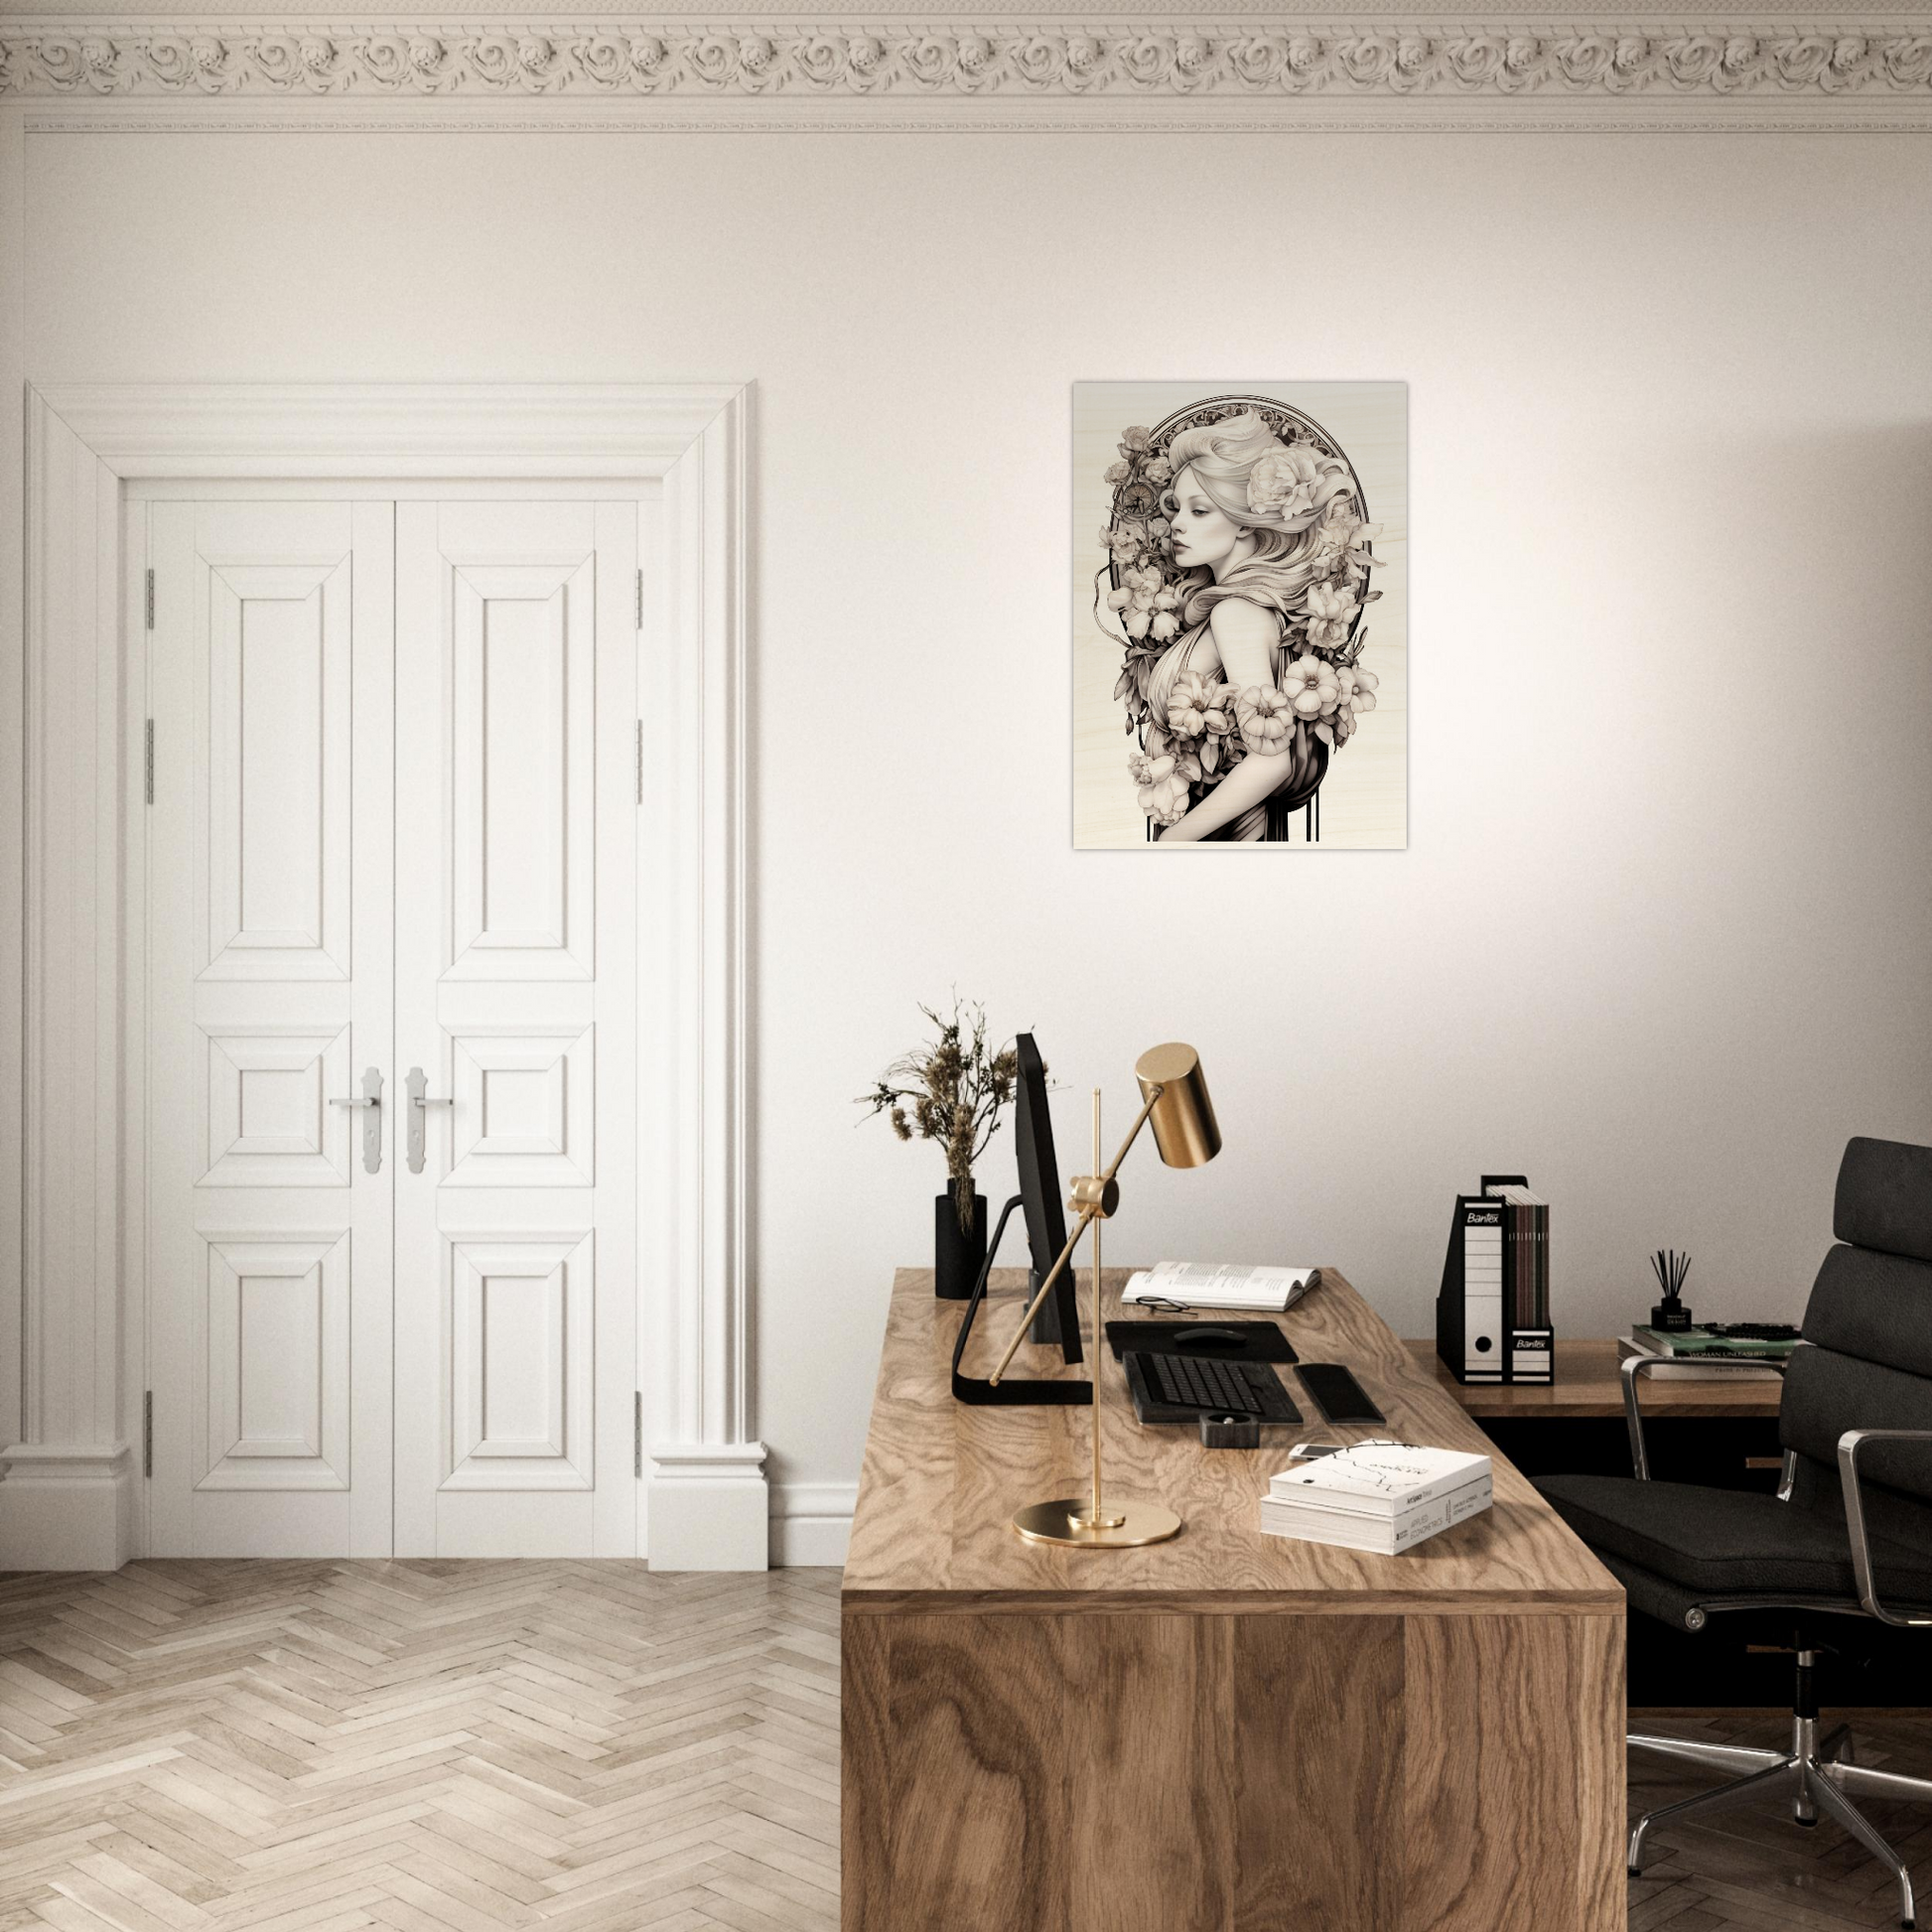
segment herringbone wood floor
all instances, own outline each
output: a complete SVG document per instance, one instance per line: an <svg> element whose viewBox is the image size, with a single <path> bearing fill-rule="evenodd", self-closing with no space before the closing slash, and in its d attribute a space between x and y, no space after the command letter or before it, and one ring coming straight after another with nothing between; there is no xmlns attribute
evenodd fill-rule
<svg viewBox="0 0 1932 1932"><path fill-rule="evenodd" d="M1650 1835L1643 1877L1630 1882L1629 1932L1713 1932L1713 1928L1737 1928L1737 1932L1866 1932L1898 1924L1896 1882L1834 1824L1799 1829L1779 1805L1767 1803ZM1857 1737L1859 1762L1915 1776L1932 1776L1932 1711L1830 1711L1824 1727L1849 1718ZM1789 1712L1632 1712L1633 1727L1768 1747L1788 1745L1791 1726ZM1932 1924L1932 1808L1858 1797L1860 1809L1909 1863L1920 1904L1919 1925ZM1631 1751L1628 1761L1631 1816L1716 1785L1723 1779L1644 1751Z"/></svg>
<svg viewBox="0 0 1932 1932"><path fill-rule="evenodd" d="M634 1563L140 1563L114 1576L0 1578L0 1932L489 1932L526 1925L542 1932L829 1932L837 1925L837 1572L792 1570L760 1576L653 1576ZM1799 1832L1770 1808L1657 1836L1647 1875L1631 1884L1631 1932L1870 1932L1891 1922L1893 1889L1834 1826ZM1862 1761L1932 1773L1932 1712L1860 1718ZM1762 1743L1781 1740L1789 1720L1766 1713L1642 1714L1645 1726ZM1909 1858L1932 1898L1932 1809L1870 1804L1870 1816ZM1644 1753L1631 1754L1632 1810L1665 1802L1706 1782Z"/></svg>
<svg viewBox="0 0 1932 1932"><path fill-rule="evenodd" d="M0 1932L486 1932L529 1925L550 1932L792 1932L836 1926L838 1874L838 1573L792 1569L759 1576L660 1576L632 1563L151 1562L105 1577L10 1577L0 1589Z"/></svg>

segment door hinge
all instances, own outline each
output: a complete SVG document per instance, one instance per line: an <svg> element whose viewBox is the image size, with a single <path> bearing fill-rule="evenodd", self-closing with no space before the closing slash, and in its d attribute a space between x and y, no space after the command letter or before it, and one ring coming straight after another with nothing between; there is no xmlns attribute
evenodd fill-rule
<svg viewBox="0 0 1932 1932"><path fill-rule="evenodd" d="M640 806L644 800L644 769L643 725L639 719L635 725L635 782L636 801Z"/></svg>
<svg viewBox="0 0 1932 1932"><path fill-rule="evenodd" d="M145 721L144 771L145 801L149 806L155 802L155 723L151 718Z"/></svg>
<svg viewBox="0 0 1932 1932"><path fill-rule="evenodd" d="M153 1391L144 1392L143 1437L143 1473L145 1477L153 1477L153 1410L154 1404Z"/></svg>
<svg viewBox="0 0 1932 1932"><path fill-rule="evenodd" d="M643 1474L642 1421L642 1403L641 1392L633 1392L633 1476L640 1479Z"/></svg>
<svg viewBox="0 0 1932 1932"><path fill-rule="evenodd" d="M640 567L635 574L635 628L641 631L643 624L644 588L644 573Z"/></svg>
<svg viewBox="0 0 1932 1932"><path fill-rule="evenodd" d="M156 593L155 572L153 568L148 568L145 573L145 629L152 630L155 626L155 605Z"/></svg>

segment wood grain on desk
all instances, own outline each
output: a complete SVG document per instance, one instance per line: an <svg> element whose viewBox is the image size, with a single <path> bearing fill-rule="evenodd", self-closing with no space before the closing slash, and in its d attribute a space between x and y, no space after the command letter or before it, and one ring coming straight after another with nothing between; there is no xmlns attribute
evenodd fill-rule
<svg viewBox="0 0 1932 1932"><path fill-rule="evenodd" d="M1434 1340L1411 1339L1406 1344L1423 1368L1468 1414L1477 1418L1621 1419L1624 1409L1617 1342L1611 1339L1558 1340L1555 1345L1555 1383L1546 1386L1460 1385L1438 1357ZM1642 1379L1639 1392L1643 1416L1694 1418L1764 1418L1777 1416L1782 1383L1722 1372L1705 1380L1652 1374Z"/></svg>
<svg viewBox="0 0 1932 1932"><path fill-rule="evenodd" d="M1333 1274L1283 1322L1302 1359L1345 1361L1390 1419L1376 1432L1311 1425L1257 1451L1205 1450L1191 1431L1138 1425L1117 1362L1105 1354L1101 1413L1109 1483L1171 1504L1186 1524L1176 1540L1145 1551L1060 1550L1022 1542L1009 1519L1027 1501L1081 1493L1088 1474L1089 1410L963 1407L952 1400L948 1369L962 1305L934 1302L929 1273L901 1270L896 1280L842 1599L842 1927L857 1932L1616 1932L1623 1922L1623 1602L1620 1588L1345 1281ZM1298 1436L1351 1439L1375 1432L1494 1455L1495 1507L1396 1559L1266 1536L1258 1530L1257 1499ZM972 1345L970 1371L987 1373L1022 1311L1022 1274L1003 1270ZM1029 1345L1014 1372L1085 1377ZM1106 1276L1106 1316L1116 1315L1123 1271Z"/></svg>
<svg viewBox="0 0 1932 1932"><path fill-rule="evenodd" d="M1102 1553L1026 1544L1009 1527L1013 1512L1030 1501L1084 1493L1089 1480L1089 1411L1084 1407L970 1407L953 1401L949 1359L964 1304L935 1303L928 1271L897 1271L844 1580L847 1610L1146 1609L1293 1608L1319 1613L1622 1608L1622 1589L1338 1272L1281 1320L1302 1361L1344 1362L1389 1419L1386 1426L1346 1430L1321 1424L1292 1371L1283 1377L1310 1422L1299 1431L1275 1430L1259 1451L1208 1450L1184 1428L1142 1428L1111 1350L1102 1358L1104 1479L1117 1493L1165 1501L1186 1525L1178 1539L1145 1550ZM1494 1457L1495 1506L1409 1554L1387 1557L1262 1535L1257 1501L1297 1441L1356 1441L1376 1434ZM996 1270L963 1366L981 1376L990 1371L1024 1309L1025 1272ZM1066 1368L1056 1350L1025 1345L1014 1360L1013 1375L1085 1379L1086 1367ZM1103 1319L1148 1317L1118 1304L1129 1270L1105 1270ZM1091 1290L1084 1269L1078 1282L1083 1323Z"/></svg>

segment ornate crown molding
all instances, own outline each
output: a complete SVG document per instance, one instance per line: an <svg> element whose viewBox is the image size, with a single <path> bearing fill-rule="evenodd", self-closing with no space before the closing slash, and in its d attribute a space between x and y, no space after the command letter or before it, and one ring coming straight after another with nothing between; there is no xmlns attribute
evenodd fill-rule
<svg viewBox="0 0 1932 1932"><path fill-rule="evenodd" d="M1218 121L1248 110L1279 123L1284 108L1439 103L1448 108L1516 103L1553 109L1647 107L1643 121L1754 124L1749 109L1799 108L1798 119L1832 124L1835 108L1860 125L1932 126L1932 20L1877 25L1663 26L1348 24L1173 18L1158 22L863 25L475 22L466 25L97 21L49 18L0 21L0 92L44 100L222 102L519 102L802 108L813 103L825 124L860 125L920 102L928 124L950 107L1209 106Z"/></svg>

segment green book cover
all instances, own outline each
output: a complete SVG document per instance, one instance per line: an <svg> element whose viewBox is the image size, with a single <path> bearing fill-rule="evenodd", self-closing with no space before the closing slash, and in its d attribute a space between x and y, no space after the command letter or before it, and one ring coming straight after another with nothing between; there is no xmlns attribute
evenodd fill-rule
<svg viewBox="0 0 1932 1932"><path fill-rule="evenodd" d="M1765 1340L1718 1335L1703 1327L1674 1331L1665 1331L1641 1324L1632 1328L1632 1339L1645 1348L1660 1354L1683 1357L1702 1355L1780 1361L1788 1357L1797 1344L1796 1340Z"/></svg>

